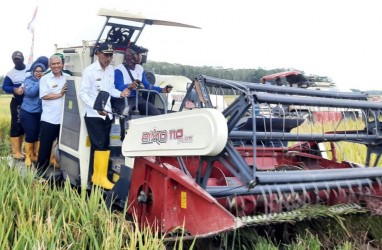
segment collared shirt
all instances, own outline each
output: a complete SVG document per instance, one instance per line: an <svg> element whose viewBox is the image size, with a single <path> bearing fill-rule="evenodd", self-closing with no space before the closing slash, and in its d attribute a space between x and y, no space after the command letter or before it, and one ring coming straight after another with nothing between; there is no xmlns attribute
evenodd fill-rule
<svg viewBox="0 0 382 250"><path fill-rule="evenodd" d="M117 90L114 85L114 71L113 66L109 65L103 70L98 60L97 61L88 66L83 72L79 93L80 98L85 105L85 107L82 115L89 117L98 117L106 119L106 116L99 115L97 111L93 109L93 107L99 91L105 91L109 93L112 97L120 97L121 91ZM106 103L105 110L111 112L111 108L110 97ZM113 118L110 113L108 117Z"/></svg>
<svg viewBox="0 0 382 250"><path fill-rule="evenodd" d="M61 124L61 118L63 107L63 102L64 98L62 97L52 100L42 100L42 111L41 120L53 124ZM60 94L63 87L66 82L66 75L64 74L59 77L55 77L51 71L40 79L40 86L39 97L41 98L49 94Z"/></svg>

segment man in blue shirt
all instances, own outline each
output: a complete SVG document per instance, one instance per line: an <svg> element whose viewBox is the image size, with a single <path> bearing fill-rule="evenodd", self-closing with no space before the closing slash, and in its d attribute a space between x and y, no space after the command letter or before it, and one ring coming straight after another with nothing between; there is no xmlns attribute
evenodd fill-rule
<svg viewBox="0 0 382 250"><path fill-rule="evenodd" d="M115 73L114 78L115 87L121 91L127 88L131 91L130 95L128 98L128 104L131 110L138 109L141 115L160 115L161 113L148 99L141 96L137 96L137 89L141 89L154 90L160 93L168 93L172 90L172 86L169 85L163 88L150 84L146 78L144 73L144 69L141 64L142 58L142 54L148 52L148 50L135 44L131 44L126 48L125 53L124 62L116 66L114 71ZM114 109L117 109L118 113L122 113L125 105L124 100L120 98L112 98L112 105ZM123 141L125 133L125 119L121 119L120 123L121 129L121 141Z"/></svg>
<svg viewBox="0 0 382 250"><path fill-rule="evenodd" d="M167 86L163 88L150 84L145 77L144 70L141 64L142 54L147 52L148 50L142 47L132 44L126 49L124 62L120 64L115 67L115 87L121 91L122 91L126 88L130 89L131 93L128 99L128 104L133 111L136 107L136 101L137 89L142 88L149 90L154 90L160 93L168 93L172 90L172 86ZM141 115L158 115L162 113L151 103L146 100L140 96L138 98L138 110Z"/></svg>

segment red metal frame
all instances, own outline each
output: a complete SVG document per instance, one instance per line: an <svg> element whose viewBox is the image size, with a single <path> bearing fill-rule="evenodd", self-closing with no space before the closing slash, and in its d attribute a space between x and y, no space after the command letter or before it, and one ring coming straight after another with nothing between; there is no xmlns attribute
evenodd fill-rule
<svg viewBox="0 0 382 250"><path fill-rule="evenodd" d="M368 202L365 197L359 197L352 191L342 188L334 190L322 190L318 192L294 193L273 194L267 193L263 195L248 195L220 198L214 198L195 181L201 158L197 156L193 157L185 157L184 162L191 176L186 175L180 168L176 157L136 157L131 182L131 186L128 198L128 213L137 215L138 221L141 227L151 227L153 231L158 231L167 235L184 228L189 235L201 237L213 235L223 231L231 230L245 225L237 216L277 213L289 206L301 206L300 202L306 204L324 203L331 205L345 203L358 203L362 200ZM282 170L284 166L299 166L305 170L322 169L352 168L348 162L336 162L308 153L309 149L316 146L314 142L306 142L287 148L258 148L257 153L257 171ZM215 162L206 186L221 186L242 185L239 180L235 177L220 163ZM253 152L251 147L241 147L237 149L244 158L248 164L253 164ZM372 189L365 187L359 188L360 193L367 193L375 195L382 195L381 188L378 183L374 183ZM147 201L139 202L141 193L147 194ZM206 170L206 164L202 164L203 175Z"/></svg>
<svg viewBox="0 0 382 250"><path fill-rule="evenodd" d="M137 214L139 222L141 226L149 226L163 233L168 233L179 228L179 225L183 225L191 235L201 235L205 236L212 235L227 230L231 230L240 225L240 222L203 189L177 168L165 163L158 164L153 158L141 158L136 158L128 200L129 208L127 213ZM147 203L137 203L138 197L141 191L143 191L151 196L151 201Z"/></svg>
<svg viewBox="0 0 382 250"><path fill-rule="evenodd" d="M294 70L290 71L280 72L268 75L262 77L262 79L269 80L270 80L274 79L278 77L280 78L285 77L291 75L298 75L302 74L301 72L296 70Z"/></svg>

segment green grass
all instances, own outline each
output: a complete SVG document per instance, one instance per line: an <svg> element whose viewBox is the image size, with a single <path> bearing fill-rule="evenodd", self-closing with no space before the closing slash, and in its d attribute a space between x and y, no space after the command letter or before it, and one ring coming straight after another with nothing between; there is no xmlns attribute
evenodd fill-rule
<svg viewBox="0 0 382 250"><path fill-rule="evenodd" d="M102 193L99 189L94 189L90 194L84 190L78 191L67 182L61 187L57 187L46 182L42 182L34 178L34 173L29 170L22 176L17 168L9 168L5 162L0 162L0 198L1 202L0 217L0 249L165 249L165 244L162 237L147 230L140 231L135 222L126 221L122 212L112 212L105 204Z"/></svg>
<svg viewBox="0 0 382 250"><path fill-rule="evenodd" d="M0 95L0 153L3 152L2 156L3 155L6 154L10 152L9 136L10 122L10 110L9 106L11 99L12 95Z"/></svg>

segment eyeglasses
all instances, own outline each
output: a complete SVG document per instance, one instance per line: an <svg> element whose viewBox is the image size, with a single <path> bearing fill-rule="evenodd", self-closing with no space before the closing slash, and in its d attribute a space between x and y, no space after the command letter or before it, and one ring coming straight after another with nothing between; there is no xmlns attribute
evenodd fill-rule
<svg viewBox="0 0 382 250"><path fill-rule="evenodd" d="M33 71L36 73L44 73L44 71L38 70Z"/></svg>

